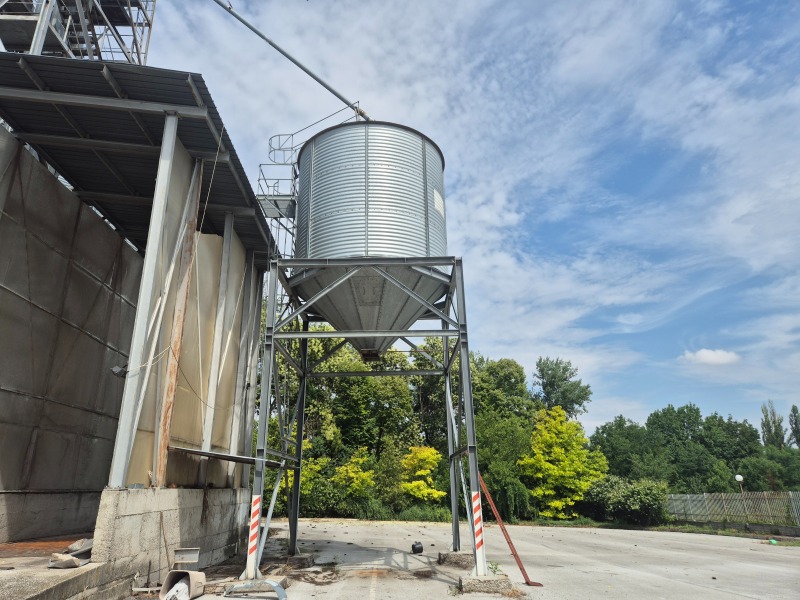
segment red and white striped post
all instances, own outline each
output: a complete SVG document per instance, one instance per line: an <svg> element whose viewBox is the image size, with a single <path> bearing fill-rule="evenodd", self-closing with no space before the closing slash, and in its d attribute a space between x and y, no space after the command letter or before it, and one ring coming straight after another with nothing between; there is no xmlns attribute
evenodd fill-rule
<svg viewBox="0 0 800 600"><path fill-rule="evenodd" d="M473 531L474 537L475 563L476 574L480 576L486 575L486 559L483 535L482 508L480 491L472 492Z"/></svg>
<svg viewBox="0 0 800 600"><path fill-rule="evenodd" d="M261 514L261 507L262 499L260 495L253 495L251 505L251 514L248 543L246 570L246 579L251 580L258 578L258 566L256 563Z"/></svg>

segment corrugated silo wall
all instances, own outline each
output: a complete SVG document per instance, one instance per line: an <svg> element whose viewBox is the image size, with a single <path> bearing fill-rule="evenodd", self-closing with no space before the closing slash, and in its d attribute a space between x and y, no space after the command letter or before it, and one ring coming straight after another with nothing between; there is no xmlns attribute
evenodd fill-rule
<svg viewBox="0 0 800 600"><path fill-rule="evenodd" d="M126 365L143 259L94 213L52 175L5 130L0 130L0 542L93 530L102 488L107 484L124 380L113 376L111 367Z"/></svg>

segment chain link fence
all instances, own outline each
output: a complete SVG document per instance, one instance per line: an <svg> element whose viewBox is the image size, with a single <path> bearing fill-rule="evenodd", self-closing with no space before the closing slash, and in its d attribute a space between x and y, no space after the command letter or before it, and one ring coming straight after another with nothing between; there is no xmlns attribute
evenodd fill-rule
<svg viewBox="0 0 800 600"><path fill-rule="evenodd" d="M800 492L745 492L740 493L672 494L668 495L667 510L675 519L699 522L715 522L754 523L776 525L800 526Z"/></svg>

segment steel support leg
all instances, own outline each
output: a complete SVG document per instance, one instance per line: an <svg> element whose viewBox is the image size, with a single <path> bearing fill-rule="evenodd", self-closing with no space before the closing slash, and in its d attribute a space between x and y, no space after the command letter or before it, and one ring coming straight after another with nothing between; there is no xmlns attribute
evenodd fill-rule
<svg viewBox="0 0 800 600"><path fill-rule="evenodd" d="M274 327L276 319L277 283L278 279L277 268L277 263L273 262L270 266L266 322L266 329L261 382L263 386L267 386L266 392L262 389L256 450L255 459L254 476L251 506L257 505L260 516L261 501L264 489L264 460L266 456L265 452L267 440L266 435L269 418L269 407L270 389L272 384L275 355L273 339ZM259 525L255 533L256 539L252 540L253 532L251 531L248 538L248 553L245 579L254 579L259 577L257 549L259 536L266 536L268 532L262 531Z"/></svg>
<svg viewBox="0 0 800 600"><path fill-rule="evenodd" d="M296 431L295 440L296 450L295 448L296 463L294 467L294 475L289 510L289 537L288 554L294 556L297 552L297 534L299 514L300 486L302 459L302 447L304 423L305 401L307 382L308 354L308 339L304 338L300 340L301 363L302 373L300 377L297 404L294 417ZM303 332L309 332L309 321L303 320Z"/></svg>
<svg viewBox="0 0 800 600"><path fill-rule="evenodd" d="M48 0L40 7L40 11L29 51L30 55L38 55L42 54L43 48L49 27L50 19L56 4L55 0Z"/></svg>
<svg viewBox="0 0 800 600"><path fill-rule="evenodd" d="M475 568L477 576L483 576L487 575L485 548L483 540L483 531L481 497L479 478L475 427L467 334L466 309L464 292L462 260L457 258L453 273L456 280L457 306L459 328L461 388L463 393L468 455L469 485L472 504Z"/></svg>
<svg viewBox="0 0 800 600"><path fill-rule="evenodd" d="M460 541L459 516L458 464L462 458L454 455L458 445L457 437L459 432L455 429L456 425L453 418L451 383L451 372L452 366L449 361L449 338L443 337L443 357L445 368L445 379L444 377L447 426L449 466L451 510L452 536L452 551L459 551L461 546ZM443 327L447 326L443 322Z"/></svg>

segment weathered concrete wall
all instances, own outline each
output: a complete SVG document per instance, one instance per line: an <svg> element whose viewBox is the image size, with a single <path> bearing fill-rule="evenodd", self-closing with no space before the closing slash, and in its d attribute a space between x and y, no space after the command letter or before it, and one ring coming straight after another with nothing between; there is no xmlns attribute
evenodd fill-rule
<svg viewBox="0 0 800 600"><path fill-rule="evenodd" d="M175 548L200 547L200 568L223 561L243 548L250 494L248 489L152 489L108 489L103 492L97 519L92 556L92 562L104 562L111 566L110 579L128 578L132 580L137 572L136 585L142 585L147 582L162 582L171 565Z"/></svg>
<svg viewBox="0 0 800 600"><path fill-rule="evenodd" d="M87 533L93 530L99 505L101 492L53 492L49 491L37 492L15 491L11 492L0 492L0 541L27 539L73 533Z"/></svg>
<svg viewBox="0 0 800 600"><path fill-rule="evenodd" d="M142 263L141 257L89 207L83 203L40 164L6 131L0 128L0 542L79 531L90 530L100 493L107 481L124 381L111 374L111 367L126 365ZM36 518L47 503L53 519Z"/></svg>

